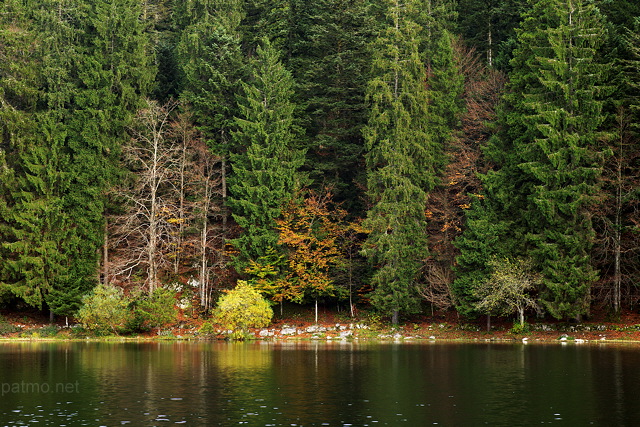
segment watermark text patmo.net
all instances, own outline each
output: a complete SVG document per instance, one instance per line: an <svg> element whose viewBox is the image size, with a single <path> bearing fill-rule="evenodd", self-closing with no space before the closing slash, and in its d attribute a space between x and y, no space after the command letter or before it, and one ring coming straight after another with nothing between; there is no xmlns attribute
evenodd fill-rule
<svg viewBox="0 0 640 427"><path fill-rule="evenodd" d="M20 381L22 382L4 383L6 382L0 383L0 396L3 396L11 394L32 394L75 393L79 393L79 385L78 381L74 382L62 383L34 382L28 382Z"/></svg>

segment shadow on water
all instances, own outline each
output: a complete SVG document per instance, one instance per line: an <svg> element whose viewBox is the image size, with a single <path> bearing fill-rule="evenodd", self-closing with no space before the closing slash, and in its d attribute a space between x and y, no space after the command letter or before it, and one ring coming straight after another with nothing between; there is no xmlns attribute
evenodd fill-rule
<svg viewBox="0 0 640 427"><path fill-rule="evenodd" d="M114 343L104 342L20 342L0 344L0 420L2 425L158 425L175 424L198 425L285 425L289 426L460 425L524 426L544 424L640 426L640 347L560 345L418 343L409 344L336 342L259 342L249 343L181 342Z"/></svg>

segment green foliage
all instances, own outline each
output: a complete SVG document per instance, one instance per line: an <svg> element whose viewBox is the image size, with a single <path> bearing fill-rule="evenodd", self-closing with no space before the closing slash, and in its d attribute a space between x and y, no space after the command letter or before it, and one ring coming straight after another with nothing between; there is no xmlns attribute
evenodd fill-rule
<svg viewBox="0 0 640 427"><path fill-rule="evenodd" d="M368 234L361 251L371 262L372 303L385 315L417 310L415 286L427 255L438 259L438 240L427 250L425 203L447 166L446 152L459 157L450 171L468 176L480 171L483 189L467 214L465 229L458 240L457 277L453 286L457 308L463 316L478 312L479 291L494 274L493 257L530 258L543 279L538 295L547 312L556 317L576 317L588 311L598 267L604 271L601 282L633 283L637 275L637 155L638 73L637 0L409 0L401 2L386 0L205 0L140 2L136 0L4 0L0 20L0 294L60 315L72 314L97 281L106 220L117 202L108 199L108 190L122 175L121 151L135 113L156 82L155 96L166 98L174 95L191 108L203 152L206 145L219 157L202 167L204 155L194 155L213 191L203 198L202 227L180 226L179 238L202 231L201 258L186 240L176 245L174 271L199 256L203 288L211 275L223 276L226 258L213 259L238 224L243 232L233 240L236 270L273 301L285 299L285 255L303 252L280 242L276 221L299 187L310 186L317 191L329 185L350 219L363 218L366 232L353 233L350 254ZM452 42L458 37L486 56L488 64L511 73L493 136L477 162L453 144L463 108L463 79L459 67L472 77L474 62L457 56ZM354 272L341 262L313 262L313 247L330 240L311 232L310 249L289 283L315 283L316 293L340 292ZM155 296L138 295L136 328L147 328L164 317ZM200 179L186 178L181 207L195 206ZM468 78L466 92L494 96L477 88L488 82ZM630 117L617 127L612 113L619 105ZM212 198L228 199L234 223L221 203L207 204ZM485 99L472 99L469 115L478 114ZM148 236L129 235L122 238L137 245ZM108 253L114 267L120 253ZM610 246L620 249L616 262ZM341 268L345 280L335 280ZM156 63L163 69L156 78Z"/></svg>
<svg viewBox="0 0 640 427"><path fill-rule="evenodd" d="M21 330L22 329L10 323L4 319L1 315L0 317L0 336L5 335L6 335L17 332Z"/></svg>
<svg viewBox="0 0 640 427"><path fill-rule="evenodd" d="M133 311L133 315L128 327L133 330L137 330L141 331L164 326L176 322L178 311L176 305L176 293L168 289L159 287L154 289L151 293L146 293L140 290L129 297L130 301L130 307Z"/></svg>
<svg viewBox="0 0 640 427"><path fill-rule="evenodd" d="M401 7L397 3L385 2L385 18L379 37L374 43L373 77L367 88L367 99L370 105L369 123L364 130L367 152L368 180L368 195L372 205L362 226L371 232L362 247L362 253L379 267L371 280L374 287L372 302L381 311L392 316L395 324L399 312L413 312L418 308L414 285L422 262L427 254L426 220L424 210L427 193L436 183L437 162L441 159L442 146L438 146L430 132L430 117L428 93L426 89L426 71L418 49L420 45L420 29L416 21L419 1L410 1Z"/></svg>
<svg viewBox="0 0 640 427"><path fill-rule="evenodd" d="M198 332L202 335L215 335L217 332L213 319L211 319L204 322L203 323Z"/></svg>
<svg viewBox="0 0 640 427"><path fill-rule="evenodd" d="M594 239L590 208L597 190L597 182L602 170L602 157L597 141L604 118L602 112L603 99L607 95L605 66L597 62L597 52L606 36L601 15L592 2L579 0L569 3L562 1L547 0L537 3L527 15L518 34L519 46L514 53L512 81L507 99L520 115L511 119L525 130L522 137L517 139L514 147L521 155L519 166L531 183L524 188L527 199L526 215L527 239L531 247L529 253L543 275L544 288L541 297L546 309L555 317L571 316L575 317L587 312L591 284L595 282L597 275L591 264L590 253Z"/></svg>
<svg viewBox="0 0 640 427"><path fill-rule="evenodd" d="M283 281L285 266L285 255L277 252L274 248L269 248L264 255L255 260L251 260L248 267L244 271L249 277L248 282L263 295L275 303L283 301L286 297L283 285Z"/></svg>
<svg viewBox="0 0 640 427"><path fill-rule="evenodd" d="M240 83L244 76L244 62L241 54L238 28L242 14L241 1L199 0L178 5L175 19L180 22L180 33L176 51L181 73L180 98L191 106L197 125L215 154L227 158L232 149L230 136L237 110L235 95L240 92Z"/></svg>
<svg viewBox="0 0 640 427"><path fill-rule="evenodd" d="M540 282L540 276L532 271L531 262L520 259L516 260L493 258L489 264L492 272L486 280L478 285L475 290L475 295L478 300L474 307L479 311L487 314L504 316L516 313L519 315L519 323L524 326L524 312L528 309L539 309L535 299L531 296Z"/></svg>
<svg viewBox="0 0 640 427"><path fill-rule="evenodd" d="M602 170L602 153L598 141L603 120L602 110L603 100L607 93L605 68L598 61L598 50L605 37L602 19L592 2L579 0L570 3L558 0L542 0L534 3L517 31L518 41L511 64L513 68L499 118L500 130L490 141L485 153L495 168L483 177L488 213L474 211L469 230L458 244L462 249L464 276L458 283L469 289L481 283L489 265L489 255L532 258L535 269L543 275L540 299L549 313L556 317L576 317L588 311L590 288L597 276L590 259L594 236L590 210L598 190L598 180ZM494 247L488 247L486 237L504 239ZM484 216L487 229L482 231L482 222L472 223ZM479 274L470 271L474 265L479 268ZM475 275L476 282L469 280Z"/></svg>
<svg viewBox="0 0 640 427"><path fill-rule="evenodd" d="M292 21L298 25L289 44L291 51L287 64L297 83L295 100L299 106L298 115L305 130L304 144L307 149L306 169L310 170L314 190L321 191L325 187L331 187L335 194L335 200L342 203L344 208L349 210L362 209L362 191L366 178L361 162L364 151L362 129L367 119L365 96L367 82L371 77L370 73L371 53L370 44L374 38L376 24L368 10L369 2L346 0L312 0L303 2L292 10Z"/></svg>
<svg viewBox="0 0 640 427"><path fill-rule="evenodd" d="M298 170L304 162L304 153L294 147L295 133L293 127L293 81L291 75L279 61L279 54L266 38L262 46L258 47L256 59L252 62L252 81L243 84L244 97L240 99L240 116L236 120L239 130L232 135L237 145L246 147L246 152L233 156L233 175L229 178L231 194L228 203L232 210L234 218L243 229L243 234L232 242L239 252L236 262L238 271L243 271L251 261L266 255L268 250L277 249L278 237L275 219L280 216L282 207L294 196L296 190L301 184Z"/></svg>
<svg viewBox="0 0 640 427"><path fill-rule="evenodd" d="M273 312L268 301L261 296L260 293L244 281L238 281L236 288L230 291L219 299L212 316L212 320L221 325L222 328L242 333L246 333L249 327L265 327L269 325L273 316Z"/></svg>
<svg viewBox="0 0 640 427"><path fill-rule="evenodd" d="M511 334L518 335L526 334L530 332L530 326L528 323L524 322L523 323L517 322L519 323L514 323L513 327L509 331Z"/></svg>
<svg viewBox="0 0 640 427"><path fill-rule="evenodd" d="M107 332L118 334L126 331L133 318L133 314L129 306L129 301L124 294L123 289L112 286L99 284L91 293L82 298L82 306L77 313L77 318L87 330L98 332Z"/></svg>
<svg viewBox="0 0 640 427"><path fill-rule="evenodd" d="M147 54L143 23L139 20L141 4L133 0L104 0L80 3L65 9L60 2L47 0L40 2L27 0L11 4L8 23L0 23L1 31L10 35L12 26L20 30L8 38L8 55L18 54L16 48L25 49L16 59L3 57L3 62L14 63L0 79L2 151L8 153L0 187L0 259L0 286L21 298L29 305L68 315L77 309L81 296L94 286L104 228L104 206L106 189L117 168L114 164L120 143L125 135L124 127L153 79L152 61Z"/></svg>
<svg viewBox="0 0 640 427"><path fill-rule="evenodd" d="M505 257L514 253L517 229L512 221L500 219L500 209L489 202L494 198L490 195L473 198L472 207L466 211L466 226L461 236L456 239L455 246L459 249L460 253L456 259L456 278L452 286L452 290L455 297L456 307L459 313L468 317L476 313L477 294L476 290L489 279L492 270L491 263L493 259Z"/></svg>
<svg viewBox="0 0 640 427"><path fill-rule="evenodd" d="M459 19L459 34L472 46L485 56L488 65L507 69L509 52L510 41L515 38L515 29L520 21L522 11L531 3L521 0L458 0ZM506 56L507 60L499 61Z"/></svg>
<svg viewBox="0 0 640 427"><path fill-rule="evenodd" d="M52 338L57 336L60 331L60 328L56 325L47 325L38 329L35 333L44 338Z"/></svg>

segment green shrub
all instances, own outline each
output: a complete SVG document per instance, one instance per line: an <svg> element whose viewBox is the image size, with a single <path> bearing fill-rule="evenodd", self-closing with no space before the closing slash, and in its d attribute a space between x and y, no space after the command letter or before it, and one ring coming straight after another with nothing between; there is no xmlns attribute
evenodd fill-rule
<svg viewBox="0 0 640 427"><path fill-rule="evenodd" d="M8 322L1 316L0 317L0 335L5 335L17 332L21 330L22 329Z"/></svg>
<svg viewBox="0 0 640 427"><path fill-rule="evenodd" d="M273 316L273 312L268 301L256 290L244 281L238 281L236 288L219 298L217 306L213 313L212 320L221 325L222 328L233 331L232 336L237 338L246 335L249 327L264 327L269 325Z"/></svg>
<svg viewBox="0 0 640 427"><path fill-rule="evenodd" d="M168 325L176 321L178 312L175 303L175 292L171 290L163 288L157 288L151 293L143 293L141 290L133 294L131 300L131 307L133 314L130 324L128 325L131 330L147 330Z"/></svg>
<svg viewBox="0 0 640 427"><path fill-rule="evenodd" d="M58 333L61 330L55 325L46 325L48 326L44 326L37 331L41 337L55 337Z"/></svg>
<svg viewBox="0 0 640 427"><path fill-rule="evenodd" d="M133 315L129 307L129 302L121 289L113 286L107 286L100 284L89 294L82 298L82 305L77 314L77 318L87 330L98 333L105 332L109 332L117 334L126 330L127 326L131 324Z"/></svg>
<svg viewBox="0 0 640 427"><path fill-rule="evenodd" d="M519 323L514 323L514 324L510 331L511 333L516 335L529 333L530 332L530 328L528 323L524 322L525 323L521 323L517 322Z"/></svg>

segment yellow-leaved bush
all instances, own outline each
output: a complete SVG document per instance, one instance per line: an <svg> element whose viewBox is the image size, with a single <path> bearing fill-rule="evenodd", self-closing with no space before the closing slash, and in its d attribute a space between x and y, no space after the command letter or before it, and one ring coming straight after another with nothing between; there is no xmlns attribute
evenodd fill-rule
<svg viewBox="0 0 640 427"><path fill-rule="evenodd" d="M232 330L235 335L246 333L249 327L265 327L270 324L273 316L273 312L268 301L256 290L245 281L239 281L236 287L219 298L217 305L213 313L212 320L223 328L228 330Z"/></svg>

